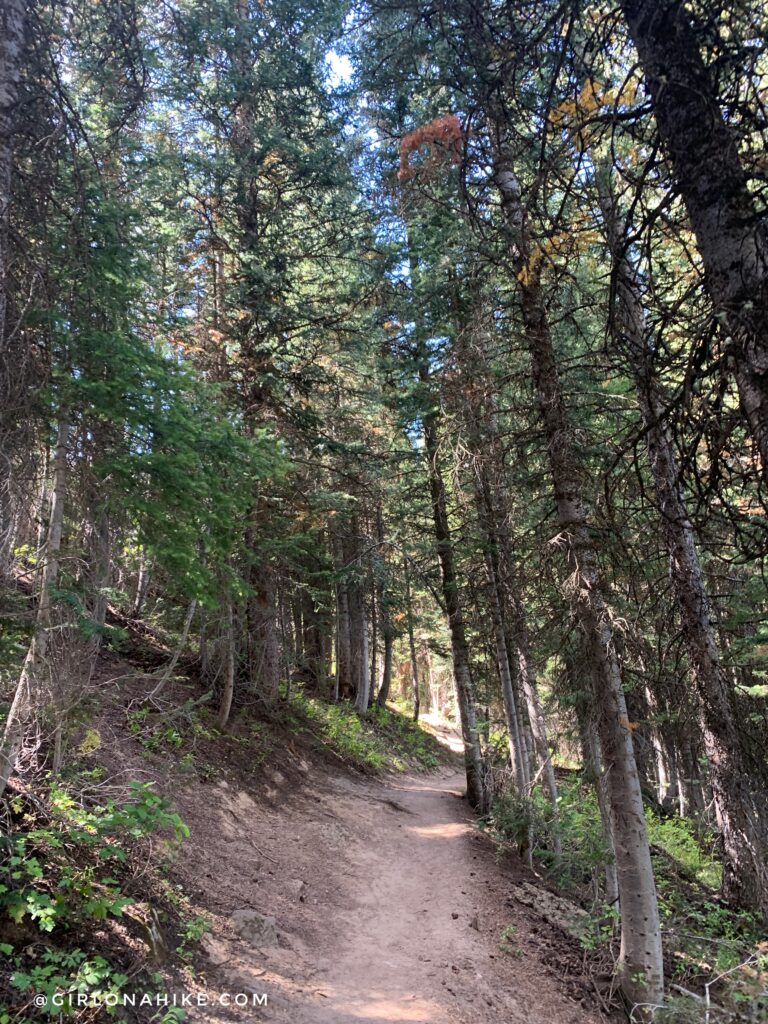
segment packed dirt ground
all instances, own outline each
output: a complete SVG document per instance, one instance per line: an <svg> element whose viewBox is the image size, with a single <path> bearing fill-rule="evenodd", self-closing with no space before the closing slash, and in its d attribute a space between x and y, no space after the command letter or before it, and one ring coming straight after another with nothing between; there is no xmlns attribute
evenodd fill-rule
<svg viewBox="0 0 768 1024"><path fill-rule="evenodd" d="M257 793L224 778L176 793L176 802L192 833L179 855L176 870L198 904L212 915L212 930L202 941L205 957L198 974L200 992L210 999L208 1008L194 1008L191 1019L213 1022L246 1018L292 1024L491 1024L594 1024L605 1019L604 998L586 972L578 944L511 896L515 881L538 881L521 863L509 858L500 866L490 841L473 828L467 804L462 800L463 776L456 764L446 764L436 773L372 779L325 768L297 756L292 768L305 779L298 788L279 771L267 769ZM267 1005L246 1010L220 1005L221 993L267 995Z"/></svg>

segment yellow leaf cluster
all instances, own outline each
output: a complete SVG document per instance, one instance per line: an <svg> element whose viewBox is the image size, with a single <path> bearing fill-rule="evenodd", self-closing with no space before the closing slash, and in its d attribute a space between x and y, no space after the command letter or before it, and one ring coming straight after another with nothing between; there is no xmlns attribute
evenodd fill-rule
<svg viewBox="0 0 768 1024"><path fill-rule="evenodd" d="M557 233L546 238L533 248L525 264L516 277L523 286L529 285L540 271L541 266L545 259L552 261L557 257L577 255L589 246L599 240L599 233L595 228L578 232L569 231Z"/></svg>
<svg viewBox="0 0 768 1024"><path fill-rule="evenodd" d="M553 127L567 132L582 153L601 130L601 126L593 124L588 128L587 124L593 116L615 107L631 105L637 99L638 81L634 76L630 76L618 90L607 86L599 80L589 79L584 85L576 98L568 98L550 112L549 119Z"/></svg>

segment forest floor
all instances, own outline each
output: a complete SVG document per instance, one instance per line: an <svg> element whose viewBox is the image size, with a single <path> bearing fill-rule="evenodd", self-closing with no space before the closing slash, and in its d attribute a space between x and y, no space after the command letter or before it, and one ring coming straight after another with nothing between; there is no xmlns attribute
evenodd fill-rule
<svg viewBox="0 0 768 1024"><path fill-rule="evenodd" d="M211 929L202 942L206 959L199 964L195 983L211 1005L193 1010L190 1019L211 1022L247 1019L294 1024L491 1024L592 1024L605 1020L577 943L510 897L510 882L537 879L516 859L500 867L490 840L475 830L462 793L464 780L455 759L434 773L373 779L316 765L299 757L295 764L305 783L298 787L279 771L266 769L259 794L223 778L174 792L174 801L191 830L174 869L199 907L210 915ZM239 1011L219 1005L221 993L265 993L268 1006ZM237 916L252 911L274 918L256 938L244 937Z"/></svg>

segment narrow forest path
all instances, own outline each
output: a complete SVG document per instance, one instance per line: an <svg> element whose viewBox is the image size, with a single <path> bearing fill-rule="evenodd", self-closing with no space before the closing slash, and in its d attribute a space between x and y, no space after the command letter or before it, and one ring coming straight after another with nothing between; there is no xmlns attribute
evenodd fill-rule
<svg viewBox="0 0 768 1024"><path fill-rule="evenodd" d="M500 871L488 841L475 832L462 794L464 777L451 766L439 773L371 781L347 774L329 774L308 781L301 794L277 794L282 777L274 772L269 805L265 808L226 783L215 783L216 797L186 816L194 830L183 868L200 886L214 915L213 933L204 941L211 967L203 972L206 990L214 1001L220 992L266 992L269 1006L240 1013L219 1007L193 1011L192 1019L218 1022L239 1019L274 1021L283 1024L491 1024L592 1024L601 1021L580 973L580 957L564 937L510 897L510 878ZM279 945L252 946L234 931L231 912L251 909L276 918Z"/></svg>

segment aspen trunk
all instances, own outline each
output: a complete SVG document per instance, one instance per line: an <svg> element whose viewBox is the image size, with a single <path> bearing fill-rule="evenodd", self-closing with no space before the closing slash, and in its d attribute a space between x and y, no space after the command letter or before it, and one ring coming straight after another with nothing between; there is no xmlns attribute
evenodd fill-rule
<svg viewBox="0 0 768 1024"><path fill-rule="evenodd" d="M615 342L631 367L646 433L648 454L663 535L669 556L669 572L680 615L695 690L718 823L722 831L724 852L724 891L730 900L768 916L768 810L750 769L733 708L731 687L721 662L714 626L711 620L710 604L680 480L675 454L654 379L643 308L633 270L626 253L614 201L602 183L601 200L607 236L613 259L617 302Z"/></svg>
<svg viewBox="0 0 768 1024"><path fill-rule="evenodd" d="M663 1001L663 966L658 909L640 785L622 683L620 665L615 650L611 622L599 573L596 555L573 464L574 456L551 340L546 323L541 292L536 284L521 288L523 312L536 389L549 448L550 463L561 534L559 539L564 547L571 576L568 585L576 618L585 639L594 674L595 706L600 716L599 733L607 771L619 886L622 926L619 965L623 990L632 1003L656 1005Z"/></svg>
<svg viewBox="0 0 768 1024"><path fill-rule="evenodd" d="M743 414L758 448L763 476L768 482L768 290L768 247L765 212L759 213L740 160L738 136L723 117L711 73L703 60L689 8L676 0L621 0L621 7L640 58L651 97L659 133L691 221L706 272L705 283L729 335L729 355L733 362Z"/></svg>
<svg viewBox="0 0 768 1024"><path fill-rule="evenodd" d="M581 494L578 465L570 423L567 416L537 268L532 265L520 189L510 162L498 147L494 162L494 180L500 192L503 215L516 240L512 258L519 287L523 324L543 429L547 444L554 495L561 532L557 540L564 552L570 573L567 587L576 620L582 633L593 674L594 705L600 716L599 733L607 771L621 910L621 942L618 969L625 997L650 1017L651 1007L663 1003L663 964L658 907L638 773L633 750L619 661L615 649L611 620L598 567L597 556Z"/></svg>
<svg viewBox="0 0 768 1024"><path fill-rule="evenodd" d="M66 414L62 413L58 425L56 447L53 465L53 475L49 523L35 624L31 641L4 728L0 749L0 797L4 792L21 750L27 725L39 711L43 700L44 680L49 668L47 661L48 638L52 623L53 598L51 592L58 582L59 568L63 534L67 479L67 449L71 425Z"/></svg>
<svg viewBox="0 0 768 1024"><path fill-rule="evenodd" d="M378 613L376 588L374 586L371 591L370 639L369 682L369 700L371 703L375 702L379 668L378 659L379 658L378 623L379 618Z"/></svg>
<svg viewBox="0 0 768 1024"><path fill-rule="evenodd" d="M302 601L302 621L303 637L301 641L302 664L308 676L309 683L320 692L324 692L327 680L328 668L323 636L332 634L331 625L325 613L317 608L313 596L305 591Z"/></svg>
<svg viewBox="0 0 768 1024"><path fill-rule="evenodd" d="M350 601L350 588L347 571L345 546L341 537L336 537L334 546L335 550L336 570L339 575L336 586L336 679L335 687L336 699L350 699L355 691L355 685L352 650L352 631Z"/></svg>
<svg viewBox="0 0 768 1024"><path fill-rule="evenodd" d="M474 392L464 398L475 462L474 485L475 497L488 548L486 560L491 588L491 605L497 661L501 682L513 766L521 793L529 794L533 750L540 765L546 791L557 820L557 785L548 745L545 720L530 656L525 608L520 595L518 576L509 531L502 525L511 508L506 482L504 455L500 442L493 396L477 397ZM470 323L463 323L459 304L455 303L455 316L458 328L455 349L459 362L470 379L484 378L488 372L481 339L472 347ZM525 723L518 695L521 685L529 721ZM560 837L555 828L554 841L556 852L560 853ZM499 468L492 481L488 469L489 463Z"/></svg>
<svg viewBox="0 0 768 1024"><path fill-rule="evenodd" d="M617 906L619 902L618 882L614 852L615 848L613 826L608 787L598 733L591 716L587 716L583 724L582 746L585 766L593 781L600 811L603 835L607 856L604 866L604 899L609 906Z"/></svg>

